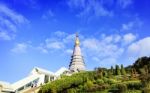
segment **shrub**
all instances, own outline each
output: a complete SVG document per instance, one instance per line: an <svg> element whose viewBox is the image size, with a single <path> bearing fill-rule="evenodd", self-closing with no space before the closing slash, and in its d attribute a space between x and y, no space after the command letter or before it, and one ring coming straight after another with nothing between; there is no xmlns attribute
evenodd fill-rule
<svg viewBox="0 0 150 93"><path fill-rule="evenodd" d="M103 79L104 83L108 83L108 81L109 79L105 77Z"/></svg>
<svg viewBox="0 0 150 93"><path fill-rule="evenodd" d="M101 79L97 79L96 82L96 84L103 84L105 82Z"/></svg>
<svg viewBox="0 0 150 93"><path fill-rule="evenodd" d="M132 81L124 83L126 84L128 89L132 90L137 89L135 90L139 90L143 87L142 86L141 82L135 82Z"/></svg>
<svg viewBox="0 0 150 93"><path fill-rule="evenodd" d="M127 91L127 87L126 84L112 84L111 87L110 92L115 93L125 93Z"/></svg>
<svg viewBox="0 0 150 93"><path fill-rule="evenodd" d="M108 79L107 82L109 84L115 84L117 81L113 79Z"/></svg>
<svg viewBox="0 0 150 93"><path fill-rule="evenodd" d="M150 93L150 88L144 88L143 91L143 93Z"/></svg>
<svg viewBox="0 0 150 93"><path fill-rule="evenodd" d="M72 88L70 89L69 90L68 88L67 93L77 93L76 89Z"/></svg>
<svg viewBox="0 0 150 93"><path fill-rule="evenodd" d="M95 85L89 90L87 91L89 92L102 91L103 91L109 88L109 85L108 84L105 84L101 85Z"/></svg>
<svg viewBox="0 0 150 93"><path fill-rule="evenodd" d="M84 84L84 90L90 90L93 86L93 82L89 80Z"/></svg>
<svg viewBox="0 0 150 93"><path fill-rule="evenodd" d="M142 91L140 90L129 90L125 93L142 93Z"/></svg>
<svg viewBox="0 0 150 93"><path fill-rule="evenodd" d="M127 90L127 88L126 84L118 84L118 88L120 93L125 93Z"/></svg>

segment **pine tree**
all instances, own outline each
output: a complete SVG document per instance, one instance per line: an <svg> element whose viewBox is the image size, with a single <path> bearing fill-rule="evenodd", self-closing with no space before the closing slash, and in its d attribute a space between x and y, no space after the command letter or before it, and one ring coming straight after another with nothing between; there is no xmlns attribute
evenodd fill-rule
<svg viewBox="0 0 150 93"><path fill-rule="evenodd" d="M131 72L131 78L134 78L134 69L132 67Z"/></svg>
<svg viewBox="0 0 150 93"><path fill-rule="evenodd" d="M116 64L116 68L115 71L116 75L121 75L120 69L118 64L117 66Z"/></svg>
<svg viewBox="0 0 150 93"><path fill-rule="evenodd" d="M112 65L111 67L111 73L113 76L114 73L114 69Z"/></svg>
<svg viewBox="0 0 150 93"><path fill-rule="evenodd" d="M144 66L145 72L145 74L148 74L149 70L148 72L148 66L146 65Z"/></svg>
<svg viewBox="0 0 150 93"><path fill-rule="evenodd" d="M121 73L122 75L126 75L126 72L123 66L123 64L121 64Z"/></svg>
<svg viewBox="0 0 150 93"><path fill-rule="evenodd" d="M96 76L99 78L103 78L103 69L101 68L97 68L96 71Z"/></svg>
<svg viewBox="0 0 150 93"><path fill-rule="evenodd" d="M133 68L131 70L131 78L136 78L137 74L136 70L137 69Z"/></svg>

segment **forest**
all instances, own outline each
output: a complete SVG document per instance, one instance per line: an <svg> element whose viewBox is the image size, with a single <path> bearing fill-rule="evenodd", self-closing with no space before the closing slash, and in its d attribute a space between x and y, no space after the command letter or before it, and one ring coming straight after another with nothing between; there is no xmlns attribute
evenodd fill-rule
<svg viewBox="0 0 150 93"><path fill-rule="evenodd" d="M133 64L126 67L125 67L122 65L116 65L113 67L112 65L109 69L107 68L99 67L94 69L93 71L85 71L73 74L74 75L69 76L65 75L66 74L61 75L61 78L57 80L50 82L42 86L40 90L39 89L39 93L150 93L150 57L140 57L142 58L138 58Z"/></svg>

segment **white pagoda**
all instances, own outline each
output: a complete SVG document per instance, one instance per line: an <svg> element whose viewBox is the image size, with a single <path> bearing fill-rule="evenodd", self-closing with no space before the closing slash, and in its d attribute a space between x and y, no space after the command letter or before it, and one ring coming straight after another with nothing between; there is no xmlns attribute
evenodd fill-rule
<svg viewBox="0 0 150 93"><path fill-rule="evenodd" d="M80 43L79 39L78 34L76 34L75 43L75 44L72 56L71 57L71 61L69 66L69 70L72 72L78 72L86 70L85 69L85 65L83 57L81 51L80 47Z"/></svg>

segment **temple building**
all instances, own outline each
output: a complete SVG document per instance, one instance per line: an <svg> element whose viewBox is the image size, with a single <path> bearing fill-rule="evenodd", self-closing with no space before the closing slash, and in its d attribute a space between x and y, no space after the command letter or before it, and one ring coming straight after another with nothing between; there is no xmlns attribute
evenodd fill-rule
<svg viewBox="0 0 150 93"><path fill-rule="evenodd" d="M31 71L29 75L22 79L16 82L11 84L7 82L1 81L0 82L0 93L38 93L36 92L27 92L30 91L33 89L39 89L40 86L47 83L48 82L54 81L55 80L59 78L61 74L62 74L67 71L68 71L68 69L64 67L61 68L57 71L55 73L44 69L38 67L34 67L32 71Z"/></svg>
<svg viewBox="0 0 150 93"><path fill-rule="evenodd" d="M75 43L73 53L71 57L71 61L69 66L69 70L72 72L78 72L86 70L85 69L85 65L83 57L81 51L80 47L80 43L78 34L76 34Z"/></svg>

